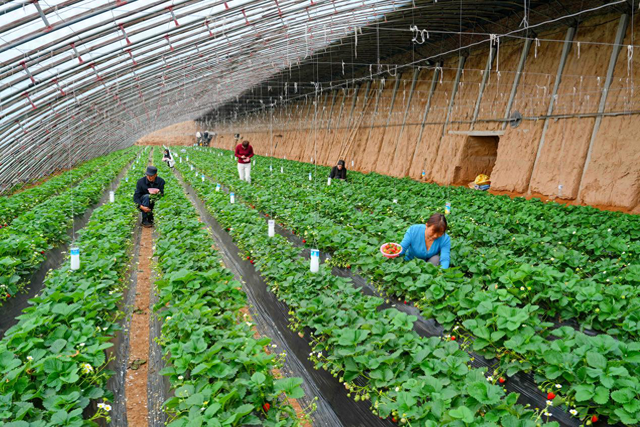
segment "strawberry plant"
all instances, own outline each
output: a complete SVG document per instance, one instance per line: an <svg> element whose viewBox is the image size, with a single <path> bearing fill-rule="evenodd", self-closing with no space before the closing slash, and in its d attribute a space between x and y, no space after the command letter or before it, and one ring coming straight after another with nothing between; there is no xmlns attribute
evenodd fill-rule
<svg viewBox="0 0 640 427"><path fill-rule="evenodd" d="M499 358L499 369L511 375L521 370L530 371L536 366L536 378L540 384L559 381L567 387L574 383L575 387L568 390L568 402L579 407L589 405L580 386L589 384L579 373L583 369L593 369L586 360L578 358L571 368L560 373L543 357L559 345L566 351L576 351L576 337L582 342L581 352L601 351L601 340L608 336L592 337L572 330L575 335L566 335L571 328L556 328L552 319L557 316L582 319L584 323L617 335L617 329L610 327L612 320L622 320L622 328L637 336L638 304L638 288L599 277L585 277L580 269L576 274L573 269L560 271L549 265L531 266L525 252L519 254L511 249L489 248L475 257L477 264L465 263L455 271L441 272L429 265L375 260L370 247L388 239L383 230L376 228L373 215L366 220L359 209L342 210L336 199L340 196L328 187L320 187L333 196L319 204L324 196L302 178L275 177L266 179L265 189L257 179L251 186L238 182L231 166L210 156L213 162L206 164L200 160L208 155L193 153L197 168L214 174L249 203L264 212L276 213L277 219L309 238L321 249L334 252L332 263L356 265L361 274L379 284L380 288L401 298L419 300L425 316L434 317L447 328L460 327L473 339L473 348L484 356ZM634 355L627 361L618 350L606 354L608 363L625 365L625 372L634 372L633 390L637 382L638 366ZM613 412L613 403L600 398L596 402L599 412L615 419L624 415L626 420L632 419L628 412ZM624 352L637 355L637 342L622 334ZM461 224L479 240L485 238L473 221ZM593 292L604 287L603 283L609 283L605 294L615 305L603 303ZM598 379L594 386L599 386L613 394L620 386L605 379L603 384ZM471 246L465 237L458 237L462 247L458 252L469 258ZM625 275L633 284L636 265L627 265ZM337 236L342 240L338 251L325 236ZM369 194L369 204L383 206L389 213L394 212L392 204L373 203ZM366 193L370 187L357 187L357 192ZM579 303L571 303L572 299L590 304L581 308ZM607 318L600 315L601 309L594 302L606 310ZM519 216L517 222L525 223L525 217ZM364 217L362 222L355 222L358 217ZM550 239L541 239L544 245ZM542 308L535 303L545 303ZM634 222L626 221L625 227ZM388 192L379 195L389 197Z"/></svg>
<svg viewBox="0 0 640 427"><path fill-rule="evenodd" d="M251 325L240 310L247 305L247 298L232 273L222 266L220 259L212 247L212 239L199 221L195 209L183 193L177 180L163 163L156 161L166 183L166 194L155 208L159 238L156 243L156 252L162 277L156 284L159 290L159 301L154 308L164 320L160 342L170 365L161 371L171 382L174 394L163 406L170 416L170 427L197 425L241 425L290 426L300 425L300 420L286 398L300 398L304 394L300 386L303 380L297 378L275 378L272 371L282 365L281 356L264 352L270 342L269 337L255 338Z"/></svg>
<svg viewBox="0 0 640 427"><path fill-rule="evenodd" d="M79 270L70 270L68 260L60 268L49 273L41 293L31 300L31 306L24 310L18 323L7 331L0 343L0 426L62 426L98 426L98 419L109 418L111 394L105 386L112 372L107 369L108 360L105 350L113 345L110 341L120 328L117 322L122 315L118 310L118 304L128 283L128 272L131 261L132 233L138 213L130 198L135 186L135 177L144 173L142 166L128 171L129 181L122 181L116 192L115 202L106 204L95 210L86 226L79 233L77 243L81 249L82 262Z"/></svg>

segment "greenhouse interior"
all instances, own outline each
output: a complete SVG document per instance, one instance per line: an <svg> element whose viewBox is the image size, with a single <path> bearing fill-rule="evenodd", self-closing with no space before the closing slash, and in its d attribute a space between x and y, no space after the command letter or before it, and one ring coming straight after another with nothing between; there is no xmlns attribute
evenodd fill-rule
<svg viewBox="0 0 640 427"><path fill-rule="evenodd" d="M640 82L640 51L634 44L640 32L640 0L3 0L0 8L0 427L205 427L257 426L274 427L541 427L640 426L640 89L635 89L635 74Z"/></svg>

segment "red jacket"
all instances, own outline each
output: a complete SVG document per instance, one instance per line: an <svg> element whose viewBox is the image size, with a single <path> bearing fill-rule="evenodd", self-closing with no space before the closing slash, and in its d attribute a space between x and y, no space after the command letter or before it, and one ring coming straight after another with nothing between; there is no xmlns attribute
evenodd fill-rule
<svg viewBox="0 0 640 427"><path fill-rule="evenodd" d="M235 155L238 159L238 163L246 164L251 162L250 158L253 157L254 154L252 146L249 144L246 149L241 145L243 144L238 144L235 149ZM242 156L246 156L248 158L246 161L242 159Z"/></svg>

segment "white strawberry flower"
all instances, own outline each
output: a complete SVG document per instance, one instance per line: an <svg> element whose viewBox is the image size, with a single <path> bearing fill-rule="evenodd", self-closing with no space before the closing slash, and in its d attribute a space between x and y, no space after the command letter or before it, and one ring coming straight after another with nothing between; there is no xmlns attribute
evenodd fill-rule
<svg viewBox="0 0 640 427"><path fill-rule="evenodd" d="M33 361L33 357L31 356L27 356L27 360L29 361Z"/></svg>
<svg viewBox="0 0 640 427"><path fill-rule="evenodd" d="M579 412L575 409L572 409L569 411L571 415L576 416L578 413Z"/></svg>
<svg viewBox="0 0 640 427"><path fill-rule="evenodd" d="M562 385L558 383L559 384L557 384L554 386L558 389L561 389L562 387Z"/></svg>
<svg viewBox="0 0 640 427"><path fill-rule="evenodd" d="M104 406L104 410L108 412L111 411L112 407L110 405L106 404Z"/></svg>

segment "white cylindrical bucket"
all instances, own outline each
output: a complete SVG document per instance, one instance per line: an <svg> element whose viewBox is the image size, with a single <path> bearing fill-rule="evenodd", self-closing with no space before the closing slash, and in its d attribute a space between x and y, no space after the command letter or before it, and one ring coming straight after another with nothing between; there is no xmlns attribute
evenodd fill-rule
<svg viewBox="0 0 640 427"><path fill-rule="evenodd" d="M235 203L235 195L232 191L230 194L230 203L233 204Z"/></svg>
<svg viewBox="0 0 640 427"><path fill-rule="evenodd" d="M253 166L257 165L256 164L256 160L253 160Z"/></svg>
<svg viewBox="0 0 640 427"><path fill-rule="evenodd" d="M275 235L275 220L268 220L268 236L270 237L274 237Z"/></svg>
<svg viewBox="0 0 640 427"><path fill-rule="evenodd" d="M318 272L319 270L319 265L320 261L319 256L319 250L317 249L311 249L310 264L310 271L314 273Z"/></svg>
<svg viewBox="0 0 640 427"><path fill-rule="evenodd" d="M182 163L182 159L181 156L179 159L179 163Z"/></svg>
<svg viewBox="0 0 640 427"><path fill-rule="evenodd" d="M327 185L331 185L332 178L331 180L330 176L327 181Z"/></svg>
<svg viewBox="0 0 640 427"><path fill-rule="evenodd" d="M187 155L186 159L187 163L189 161L189 157Z"/></svg>
<svg viewBox="0 0 640 427"><path fill-rule="evenodd" d="M284 169L285 168L281 167L281 173L284 173Z"/></svg>
<svg viewBox="0 0 640 427"><path fill-rule="evenodd" d="M393 199L393 203L396 204L398 203L398 199Z"/></svg>
<svg viewBox="0 0 640 427"><path fill-rule="evenodd" d="M216 191L219 192L221 188L221 186L218 182L218 184L216 184Z"/></svg>
<svg viewBox="0 0 640 427"><path fill-rule="evenodd" d="M270 171L273 171L273 168L271 164L270 167Z"/></svg>
<svg viewBox="0 0 640 427"><path fill-rule="evenodd" d="M70 259L71 265L70 264L71 270L78 270L80 267L80 252L78 247L73 245L70 249L70 255L71 255Z"/></svg>
<svg viewBox="0 0 640 427"><path fill-rule="evenodd" d="M201 176L202 183L203 182L205 181L205 177L203 173Z"/></svg>
<svg viewBox="0 0 640 427"><path fill-rule="evenodd" d="M129 177L128 176L125 178L126 180L127 183L129 181Z"/></svg>
<svg viewBox="0 0 640 427"><path fill-rule="evenodd" d="M451 203L449 202L447 202L445 206L445 214L447 215L451 213Z"/></svg>
<svg viewBox="0 0 640 427"><path fill-rule="evenodd" d="M313 174L309 173L309 180L312 181L312 175Z"/></svg>
<svg viewBox="0 0 640 427"><path fill-rule="evenodd" d="M110 192L109 190L109 199L110 203L113 203L115 200L115 193L112 189Z"/></svg>
<svg viewBox="0 0 640 427"><path fill-rule="evenodd" d="M190 165L190 170L192 171L194 169L193 165Z"/></svg>

